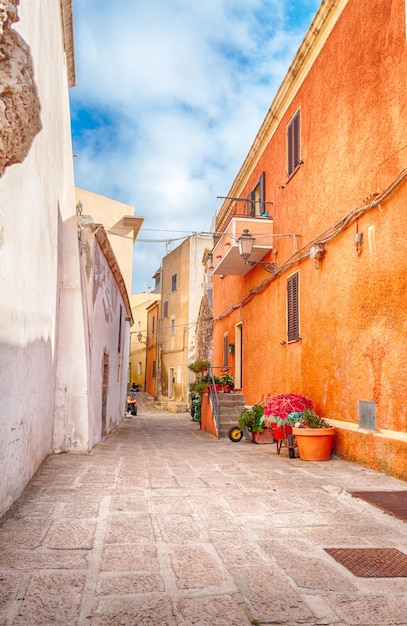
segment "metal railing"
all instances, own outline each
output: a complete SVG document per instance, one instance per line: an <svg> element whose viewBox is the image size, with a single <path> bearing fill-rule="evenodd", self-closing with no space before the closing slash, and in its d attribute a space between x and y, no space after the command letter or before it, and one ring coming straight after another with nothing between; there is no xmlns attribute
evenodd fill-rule
<svg viewBox="0 0 407 626"><path fill-rule="evenodd" d="M209 383L208 387L209 391L209 400L211 404L212 410L212 418L214 422L216 430L217 435L217 439L220 439L220 404L219 400L218 393L215 381L215 376L213 372L214 369L217 369L216 367L210 366L208 372ZM219 368L220 369L224 368Z"/></svg>

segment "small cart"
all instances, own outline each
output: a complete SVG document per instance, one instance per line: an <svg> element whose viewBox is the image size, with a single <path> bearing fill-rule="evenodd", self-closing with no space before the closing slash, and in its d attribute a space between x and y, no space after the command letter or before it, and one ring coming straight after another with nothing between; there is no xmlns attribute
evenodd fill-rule
<svg viewBox="0 0 407 626"><path fill-rule="evenodd" d="M271 425L273 431L273 435L277 445L277 452L279 455L282 447L283 447L288 449L288 453L290 458L295 458L295 448L297 447L295 437L292 433L292 425L279 425L273 422Z"/></svg>

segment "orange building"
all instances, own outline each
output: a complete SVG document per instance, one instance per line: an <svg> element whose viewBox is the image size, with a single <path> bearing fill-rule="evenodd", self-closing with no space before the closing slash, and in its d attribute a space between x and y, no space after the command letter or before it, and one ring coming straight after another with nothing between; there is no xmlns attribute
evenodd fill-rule
<svg viewBox="0 0 407 626"><path fill-rule="evenodd" d="M406 0L324 0L287 74L217 216L216 231L221 233L213 250L214 278L214 365L230 364L247 403L254 404L262 395L293 392L302 393L314 400L315 409L337 427L335 450L340 457L407 479L407 303L406 299L407 104ZM246 263L238 243L254 245Z"/></svg>

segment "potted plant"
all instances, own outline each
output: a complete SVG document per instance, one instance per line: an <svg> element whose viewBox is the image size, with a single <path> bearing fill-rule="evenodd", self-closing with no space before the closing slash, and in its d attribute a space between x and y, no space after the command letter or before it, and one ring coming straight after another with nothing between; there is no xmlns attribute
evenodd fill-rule
<svg viewBox="0 0 407 626"><path fill-rule="evenodd" d="M264 408L260 405L255 405L250 408L248 407L244 408L239 417L238 425L242 430L246 430L249 432L263 432L264 428Z"/></svg>
<svg viewBox="0 0 407 626"><path fill-rule="evenodd" d="M210 365L210 361L208 360L202 359L198 359L192 363L188 365L188 368L195 373L199 373L205 371L207 371Z"/></svg>
<svg viewBox="0 0 407 626"><path fill-rule="evenodd" d="M223 391L229 394L232 390L233 392L234 384L234 379L232 374L227 370L225 370L220 377L223 387Z"/></svg>
<svg viewBox="0 0 407 626"><path fill-rule="evenodd" d="M326 420L315 413L313 409L308 408L303 411L301 416L295 423L292 430L295 437L297 446L299 451L299 455L301 460L315 461L330 460L333 444L333 439L335 432L335 428L331 426Z"/></svg>
<svg viewBox="0 0 407 626"><path fill-rule="evenodd" d="M279 454L284 441L287 441L288 446L290 459L295 457L294 449L293 424L301 416L303 411L307 408L312 408L313 404L312 400L300 394L294 393L285 393L276 395L268 398L266 404L264 412L265 416L265 422L272 431L274 439L277 443L277 453Z"/></svg>

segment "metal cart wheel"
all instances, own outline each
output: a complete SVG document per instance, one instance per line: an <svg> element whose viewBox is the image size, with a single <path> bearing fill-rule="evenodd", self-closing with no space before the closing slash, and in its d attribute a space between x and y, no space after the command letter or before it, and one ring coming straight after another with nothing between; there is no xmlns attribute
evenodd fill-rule
<svg viewBox="0 0 407 626"><path fill-rule="evenodd" d="M233 442L240 442L243 436L243 431L237 426L233 426L228 430L228 435L229 439Z"/></svg>

